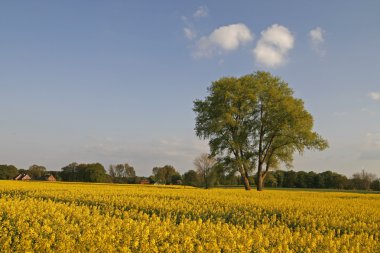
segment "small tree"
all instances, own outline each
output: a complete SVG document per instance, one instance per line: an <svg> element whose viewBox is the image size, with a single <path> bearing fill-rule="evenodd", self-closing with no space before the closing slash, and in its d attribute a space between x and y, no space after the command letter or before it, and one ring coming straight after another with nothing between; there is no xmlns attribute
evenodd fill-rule
<svg viewBox="0 0 380 253"><path fill-rule="evenodd" d="M193 170L188 170L190 171L185 172L182 177L183 179L183 184L186 185L192 186L196 187L199 186L199 176L197 172Z"/></svg>
<svg viewBox="0 0 380 253"><path fill-rule="evenodd" d="M194 162L197 172L201 177L203 182L204 188L208 189L210 186L214 172L213 169L216 163L216 160L208 154L204 153L203 153L196 158L195 158Z"/></svg>

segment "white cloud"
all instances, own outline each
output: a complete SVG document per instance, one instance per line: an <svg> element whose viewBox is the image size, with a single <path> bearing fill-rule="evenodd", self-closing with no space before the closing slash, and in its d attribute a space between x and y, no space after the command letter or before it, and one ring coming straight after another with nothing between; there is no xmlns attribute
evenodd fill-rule
<svg viewBox="0 0 380 253"><path fill-rule="evenodd" d="M196 17L207 17L208 15L208 10L207 6L201 6L194 12L193 16Z"/></svg>
<svg viewBox="0 0 380 253"><path fill-rule="evenodd" d="M196 46L196 50L194 53L195 58L209 57L217 53L221 53L238 49L238 47L247 43L253 40L254 36L246 25L241 23L238 23L220 27L214 30L209 36L205 36L200 38Z"/></svg>
<svg viewBox="0 0 380 253"><path fill-rule="evenodd" d="M309 36L312 42L316 44L320 44L324 42L324 33L326 32L319 27L317 27L309 32Z"/></svg>
<svg viewBox="0 0 380 253"><path fill-rule="evenodd" d="M194 27L192 22L185 16L182 16L181 19L185 26L184 26L183 30L184 34L187 39L192 40L196 38L197 37L197 33Z"/></svg>
<svg viewBox="0 0 380 253"><path fill-rule="evenodd" d="M272 26L261 32L261 37L257 44L255 49L253 49L253 53L255 58L257 62L268 67L274 68L282 65L286 63L286 58L288 51L292 49L294 45L294 38L290 31L286 27L276 24L272 25Z"/></svg>
<svg viewBox="0 0 380 253"><path fill-rule="evenodd" d="M380 92L371 92L367 95L373 100L380 100Z"/></svg>
<svg viewBox="0 0 380 253"><path fill-rule="evenodd" d="M200 6L193 14L193 18L190 18L190 21L186 16L182 16L181 19L184 24L184 26L183 31L186 38L190 40L197 38L197 33L192 21L196 18L204 17L208 16L208 10L207 6Z"/></svg>
<svg viewBox="0 0 380 253"><path fill-rule="evenodd" d="M187 38L190 40L195 39L197 36L196 31L193 29L189 27L185 27L183 30L186 37Z"/></svg>
<svg viewBox="0 0 380 253"><path fill-rule="evenodd" d="M309 36L311 44L312 49L320 56L323 57L326 53L324 49L323 50L323 45L325 41L324 37L325 33L325 32L322 28L318 27L316 27L309 32Z"/></svg>

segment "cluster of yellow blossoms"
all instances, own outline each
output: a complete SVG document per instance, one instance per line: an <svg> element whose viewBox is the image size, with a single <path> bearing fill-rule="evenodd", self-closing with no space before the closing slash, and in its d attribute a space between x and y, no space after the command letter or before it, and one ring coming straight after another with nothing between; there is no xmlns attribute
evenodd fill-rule
<svg viewBox="0 0 380 253"><path fill-rule="evenodd" d="M266 190L261 192L238 189L216 189L206 190L187 187L159 187L155 186L66 183L0 181L0 252L7 252L244 252L380 252L380 194L368 194L327 192Z"/></svg>

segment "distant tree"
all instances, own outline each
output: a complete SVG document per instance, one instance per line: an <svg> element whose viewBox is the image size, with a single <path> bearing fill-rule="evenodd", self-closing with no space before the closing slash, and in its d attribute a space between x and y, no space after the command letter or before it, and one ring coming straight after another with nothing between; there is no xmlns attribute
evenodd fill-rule
<svg viewBox="0 0 380 253"><path fill-rule="evenodd" d="M295 186L298 188L306 188L308 187L307 182L308 177L308 173L303 171L298 171L296 174L296 179Z"/></svg>
<svg viewBox="0 0 380 253"><path fill-rule="evenodd" d="M124 169L124 165L122 164L118 164L113 168L115 168L116 176L117 177L121 178L124 177L125 172Z"/></svg>
<svg viewBox="0 0 380 253"><path fill-rule="evenodd" d="M354 189L369 190L372 182L376 180L376 175L371 173L369 173L364 170L361 171L363 172L353 174L351 181L352 185Z"/></svg>
<svg viewBox="0 0 380 253"><path fill-rule="evenodd" d="M60 175L63 181L78 181L76 177L76 169L78 166L78 164L74 162L62 168L61 171Z"/></svg>
<svg viewBox="0 0 380 253"><path fill-rule="evenodd" d="M29 170L20 168L19 170L18 168L18 174L26 174L28 171Z"/></svg>
<svg viewBox="0 0 380 253"><path fill-rule="evenodd" d="M108 177L104 168L100 163L84 164L71 163L71 164L62 168L62 172L60 173L63 181L89 182L107 182L109 181Z"/></svg>
<svg viewBox="0 0 380 253"><path fill-rule="evenodd" d="M124 164L110 165L109 170L109 174L111 177L113 182L122 183L135 183L136 181L136 174L134 168L127 163Z"/></svg>
<svg viewBox="0 0 380 253"><path fill-rule="evenodd" d="M89 182L107 182L107 179L106 172L103 166L99 163L95 163L91 164L80 164L79 167L81 169L84 171L84 181Z"/></svg>
<svg viewBox="0 0 380 253"><path fill-rule="evenodd" d="M308 188L318 188L315 185L315 178L317 175L318 174L312 171L311 171L307 173L307 176L305 180L306 180L306 184Z"/></svg>
<svg viewBox="0 0 380 253"><path fill-rule="evenodd" d="M289 171L285 171L284 176L283 187L292 188L296 187L297 177L297 173L295 171L291 170Z"/></svg>
<svg viewBox="0 0 380 253"><path fill-rule="evenodd" d="M267 187L277 187L278 184L277 179L274 175L273 173L268 173L265 179L264 185Z"/></svg>
<svg viewBox="0 0 380 253"><path fill-rule="evenodd" d="M15 166L11 165L0 165L0 179L5 179L7 180L12 179L18 175L19 174L17 168Z"/></svg>
<svg viewBox="0 0 380 253"><path fill-rule="evenodd" d="M36 165L35 164L30 166L27 172L31 177L33 179L41 179L46 173L46 168L44 166Z"/></svg>
<svg viewBox="0 0 380 253"><path fill-rule="evenodd" d="M198 174L199 174L205 189L209 188L215 174L213 170L215 165L216 165L216 160L208 154L204 153L202 153L202 154L195 158L194 163L195 166Z"/></svg>
<svg viewBox="0 0 380 253"><path fill-rule="evenodd" d="M346 176L333 172L332 177L332 182L333 188L338 189L342 189L346 188L348 184L348 180Z"/></svg>
<svg viewBox="0 0 380 253"><path fill-rule="evenodd" d="M283 81L267 72L256 72L256 73L238 78L233 77L223 78L213 82L209 90L209 96L204 100L195 100L193 110L197 113L195 130L198 137L209 139L209 143L212 154L221 156L240 172L246 190L250 190L249 173L257 166L257 190L262 190L265 177L270 169L278 169L280 162L290 167L292 163L293 154L297 152L301 153L306 149L322 150L328 147L327 141L315 132L312 131L313 125L312 115L304 107L303 100L294 98L292 89Z"/></svg>
<svg viewBox="0 0 380 253"><path fill-rule="evenodd" d="M180 185L182 185L183 184L182 177L178 172L174 174L171 179L171 184Z"/></svg>
<svg viewBox="0 0 380 253"><path fill-rule="evenodd" d="M154 181L161 184L177 184L178 179L182 178L181 177L177 170L172 166L170 165L166 165L162 167L155 167L152 169Z"/></svg>
<svg viewBox="0 0 380 253"><path fill-rule="evenodd" d="M114 168L113 165L110 165L109 168L109 174L112 179L116 178L116 173Z"/></svg>
<svg viewBox="0 0 380 253"><path fill-rule="evenodd" d="M380 191L380 179L375 179L377 180L372 181L370 188L373 190L378 191Z"/></svg>
<svg viewBox="0 0 380 253"><path fill-rule="evenodd" d="M183 184L186 185L192 186L196 187L199 186L200 182L199 181L199 176L197 172L193 170L188 170L190 171L185 172L182 177L183 179Z"/></svg>
<svg viewBox="0 0 380 253"><path fill-rule="evenodd" d="M277 185L277 187L285 187L283 186L285 177L285 172L281 170L275 170L277 171L273 171L272 174L276 179Z"/></svg>
<svg viewBox="0 0 380 253"><path fill-rule="evenodd" d="M325 180L324 176L320 173L316 174L316 175L314 179L314 185L315 187L313 188L326 188L325 184Z"/></svg>

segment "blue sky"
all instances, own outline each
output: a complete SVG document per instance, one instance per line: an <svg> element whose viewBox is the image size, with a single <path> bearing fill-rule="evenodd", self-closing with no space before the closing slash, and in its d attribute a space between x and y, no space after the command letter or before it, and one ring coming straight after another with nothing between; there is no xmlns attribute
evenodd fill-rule
<svg viewBox="0 0 380 253"><path fill-rule="evenodd" d="M331 170L348 175L363 169L380 175L380 33L378 28L380 23L380 1L255 1L1 1L0 9L0 163L13 164L20 168L26 168L33 164L43 165L54 171L72 162L100 162L104 165L127 162L134 166L138 175L149 175L154 166L172 164L182 172L193 169L193 158L209 149L206 143L197 139L194 132L193 100L207 96L206 89L213 81L225 76L240 76L259 70L268 71L286 80L314 117L316 131L328 139L331 147L324 152L307 152L301 157L295 155L294 170L319 171Z"/></svg>

